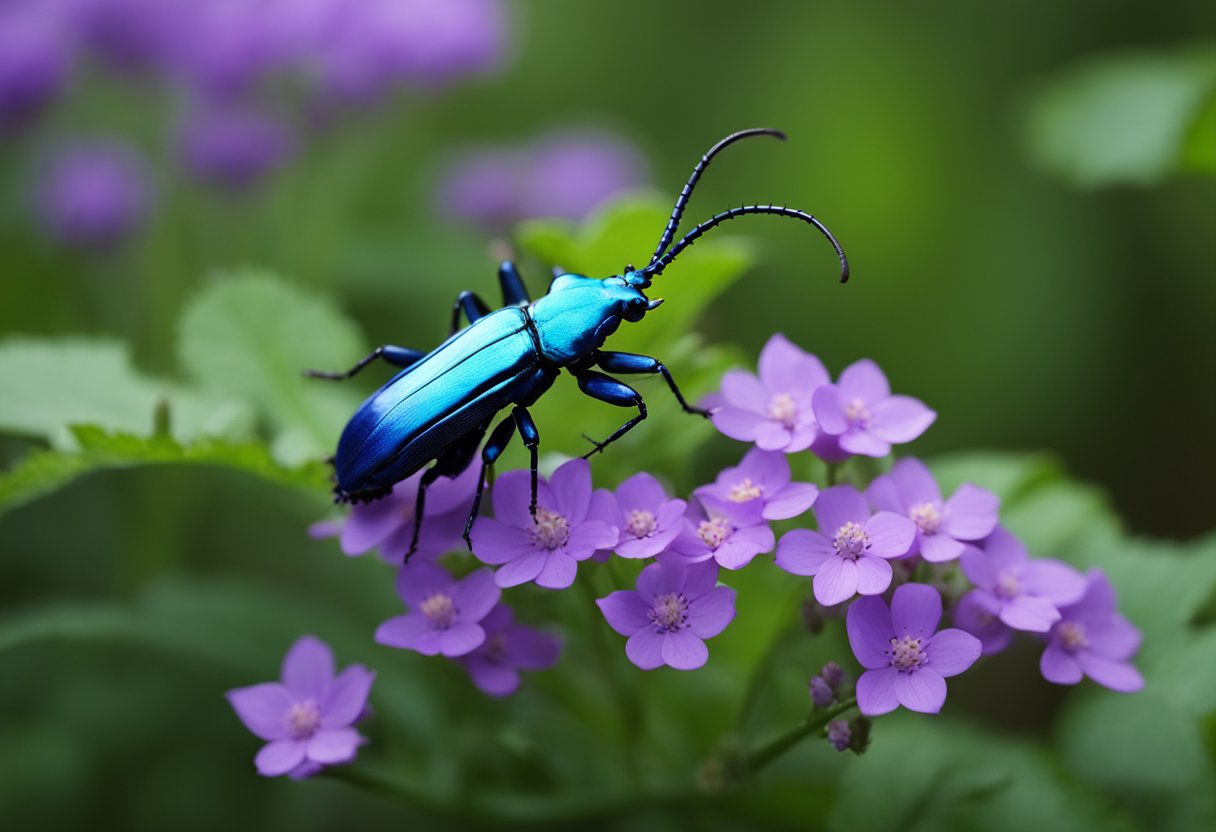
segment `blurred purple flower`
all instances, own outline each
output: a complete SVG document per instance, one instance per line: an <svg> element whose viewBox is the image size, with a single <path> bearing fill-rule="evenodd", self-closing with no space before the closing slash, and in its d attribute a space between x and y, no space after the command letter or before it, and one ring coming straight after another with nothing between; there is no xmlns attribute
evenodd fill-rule
<svg viewBox="0 0 1216 832"><path fill-rule="evenodd" d="M703 641L722 632L735 616L735 591L728 587L715 586L719 567L709 561L687 565L671 561L660 561L646 567L637 578L637 590L616 591L597 602L609 625L620 634L628 637L626 653L631 662L645 671L665 664L679 670L692 670L705 665L709 652Z"/></svg>
<svg viewBox="0 0 1216 832"><path fill-rule="evenodd" d="M114 245L134 232L145 221L150 201L150 188L144 165L134 148L115 141L96 141L74 145L61 151L50 161L43 180L39 183L36 201L39 220L53 237L68 245L102 248Z"/></svg>
<svg viewBox="0 0 1216 832"><path fill-rule="evenodd" d="M1036 632L1049 632L1052 624L1061 619L1057 608L1077 602L1085 592L1086 583L1084 577L1072 567L1062 562L1049 559L1030 559L1025 547L1016 537L999 525L982 543L982 549L968 545L960 558L966 577L976 586L973 601L989 614L994 614L1005 624L1013 629Z"/></svg>
<svg viewBox="0 0 1216 832"><path fill-rule="evenodd" d="M827 739L830 745L837 751L844 751L849 748L852 738L849 723L845 720L832 720L827 727Z"/></svg>
<svg viewBox="0 0 1216 832"><path fill-rule="evenodd" d="M481 622L499 601L502 592L494 583L492 571L486 569L478 570L458 581L439 565L419 560L399 569L396 585L398 593L409 609L409 613L385 621L376 630L375 639L378 643L419 652L424 655L463 656L478 648L487 638Z"/></svg>
<svg viewBox="0 0 1216 832"><path fill-rule="evenodd" d="M38 12L38 6L12 5L0 11L0 130L22 125L38 115L60 91L69 72L71 63L70 46L64 43L59 21L52 15Z"/></svg>
<svg viewBox="0 0 1216 832"><path fill-rule="evenodd" d="M291 156L293 139L285 125L261 113L241 108L219 107L196 113L186 123L181 137L185 162L192 172L201 179L235 190L251 187Z"/></svg>
<svg viewBox="0 0 1216 832"><path fill-rule="evenodd" d="M946 698L945 678L960 674L969 668L981 654L980 641L959 629L937 631L942 611L940 594L925 584L905 584L895 589L890 608L879 596L861 597L849 607L846 622L849 640L854 654L865 670L858 680L856 689L858 708L866 716L882 715L901 705L913 711L938 714Z"/></svg>
<svg viewBox="0 0 1216 832"><path fill-rule="evenodd" d="M872 516L863 495L850 485L841 485L822 491L813 508L819 530L796 529L784 534L777 548L776 565L791 574L814 576L813 589L816 600L826 606L833 606L851 598L854 594L875 595L884 592L890 585L893 573L889 560L903 556L915 538L916 526L912 521L893 512L879 511Z"/></svg>
<svg viewBox="0 0 1216 832"><path fill-rule="evenodd" d="M823 436L812 451L828 462L840 461L852 454L881 458L889 453L892 445L909 442L920 436L935 420L936 414L917 399L905 396L892 396L886 376L872 360L862 358L844 370L836 384L826 384L817 388L812 396L811 407Z"/></svg>
<svg viewBox="0 0 1216 832"><path fill-rule="evenodd" d="M835 701L835 693L829 684L820 676L815 676L811 678L809 686L810 696L814 706L820 708L826 707Z"/></svg>
<svg viewBox="0 0 1216 832"><path fill-rule="evenodd" d="M743 505L705 496L690 503L686 512L683 529L670 546L670 551L684 563L695 563L712 559L726 569L737 570L747 565L758 554L771 551L775 543L774 533L761 516L761 506L754 501Z"/></svg>
<svg viewBox="0 0 1216 832"><path fill-rule="evenodd" d="M79 0L76 10L76 28L84 45L114 68L134 72L164 69L171 59L185 47L194 34L187 22L191 16L190 4L182 0Z"/></svg>
<svg viewBox="0 0 1216 832"><path fill-rule="evenodd" d="M999 619L1000 604L993 594L980 590L972 590L961 597L952 614L952 620L955 625L978 638L982 645L983 655L997 654L1007 648L1012 641L1013 631Z"/></svg>
<svg viewBox="0 0 1216 832"><path fill-rule="evenodd" d="M593 493L589 516L619 529L620 539L614 550L621 558L644 558L656 556L667 548L684 527L684 517L687 505L684 500L670 498L660 483L650 474L643 472L626 479L614 492L599 488Z"/></svg>
<svg viewBox="0 0 1216 832"><path fill-rule="evenodd" d="M722 381L720 405L712 415L713 424L726 436L742 441L755 443L759 449L793 453L810 447L818 432L811 404L814 390L830 382L830 375L817 357L802 350L779 333L771 337L761 352L759 360L759 378L740 369L726 372Z"/></svg>
<svg viewBox="0 0 1216 832"><path fill-rule="evenodd" d="M347 763L354 759L358 746L367 741L352 727L364 713L375 673L360 665L350 665L335 677L334 659L329 646L312 636L303 636L291 647L282 664L281 681L230 690L226 695L231 705L248 729L267 743L257 754L254 762L260 775L269 777L287 774L295 778L308 777L320 771L324 766Z"/></svg>
<svg viewBox="0 0 1216 832"><path fill-rule="evenodd" d="M424 472L420 472L394 485L390 494L380 500L353 505L349 515L342 522L323 521L310 527L309 532L314 538L338 537L341 549L347 556L358 556L378 547L385 560L395 565L400 563L408 550L413 531L418 486ZM442 476L428 488L423 523L413 560L435 558L464 545L461 537L480 471L479 466L473 465L453 480Z"/></svg>
<svg viewBox="0 0 1216 832"><path fill-rule="evenodd" d="M596 550L614 548L619 538L618 529L600 520L589 518L592 489L589 463L584 459L574 459L565 463L555 471L550 481L539 480L538 508L534 519L530 513L530 473L524 470L509 471L498 479L492 493L495 518L478 518L472 532L474 554L483 562L501 566L494 575L498 586L506 588L531 581L549 589L562 589L572 585L577 571L577 563L590 557Z"/></svg>
<svg viewBox="0 0 1216 832"><path fill-rule="evenodd" d="M285 68L286 50L277 21L280 16L291 13L289 5L261 0L206 0L206 2L190 2L180 6L176 23L176 43L170 58L180 78L197 91L212 97L233 98L251 92L264 75L275 68Z"/></svg>
<svg viewBox="0 0 1216 832"><path fill-rule="evenodd" d="M512 695L520 685L520 669L535 670L546 668L556 663L561 649L561 640L553 635L516 623L511 608L499 602L480 623L486 634L486 641L475 650L456 659L465 667L476 686L489 696L502 697Z"/></svg>
<svg viewBox="0 0 1216 832"><path fill-rule="evenodd" d="M783 453L751 448L738 466L725 469L717 476L715 484L698 487L693 494L697 496L708 495L719 500L743 504L756 500L760 501L761 515L764 520L782 520L799 516L812 506L820 492L816 485L808 483L791 482L790 466Z"/></svg>
<svg viewBox="0 0 1216 832"><path fill-rule="evenodd" d="M963 541L978 541L991 534L998 520L999 499L989 491L967 483L962 484L950 499L943 503L941 493L931 473L919 459L905 458L896 463L890 473L876 478L867 489L866 496L874 509L894 512L910 518L917 525L917 535L909 554L920 554L926 561L937 563L957 559L964 549Z"/></svg>
<svg viewBox="0 0 1216 832"><path fill-rule="evenodd" d="M1068 685L1079 683L1083 675L1112 690L1129 693L1140 690L1144 684L1143 677L1129 661L1139 648L1141 632L1116 610L1116 597L1113 587L1103 572L1096 569L1088 573L1085 593L1077 602L1060 608L1061 619L1052 626L1047 647L1042 655L1040 663L1041 671L1046 679L1057 684Z"/></svg>

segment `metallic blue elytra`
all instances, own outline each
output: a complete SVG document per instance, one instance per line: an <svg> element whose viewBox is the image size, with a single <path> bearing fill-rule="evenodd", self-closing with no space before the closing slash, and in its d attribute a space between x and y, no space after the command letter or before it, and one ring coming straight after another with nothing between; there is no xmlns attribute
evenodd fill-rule
<svg viewBox="0 0 1216 832"><path fill-rule="evenodd" d="M815 227L832 243L840 262L842 283L849 277L848 263L842 248L825 226L809 213L776 205L746 205L716 214L672 244L687 202L704 169L718 152L742 138L764 135L785 139L784 134L772 129L751 129L728 135L703 155L681 192L650 263L643 270L628 266L622 274L600 279L557 271L546 295L532 302L514 265L508 260L498 268L504 307L494 312L474 293L462 291L453 307L451 337L429 353L383 344L345 373L306 371L313 378L350 379L377 358L403 369L360 405L342 433L334 460L338 502L373 501L386 495L395 483L410 477L432 462L419 483L412 543L406 561L416 548L428 486L440 476L454 477L466 470L481 446L482 470L463 537L471 549L470 529L478 513L488 470L502 453L517 429L531 454L532 514L536 513L538 431L527 409L550 388L563 368L575 377L583 393L612 405L638 408L636 414L584 456L601 451L647 417L646 405L636 390L607 374L660 374L685 412L706 416L708 412L688 405L667 368L654 357L601 350L622 321L637 322L662 302L643 293L675 258L710 229L743 215L768 214L798 219ZM496 414L508 407L512 408L482 447L482 441ZM468 327L458 329L461 312L469 321Z"/></svg>

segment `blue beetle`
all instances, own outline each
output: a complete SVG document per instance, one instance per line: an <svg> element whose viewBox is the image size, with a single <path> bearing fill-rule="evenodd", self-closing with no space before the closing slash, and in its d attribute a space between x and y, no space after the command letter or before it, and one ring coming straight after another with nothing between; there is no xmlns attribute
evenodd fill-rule
<svg viewBox="0 0 1216 832"><path fill-rule="evenodd" d="M487 474L517 430L531 455L531 512L536 513L539 433L528 409L550 388L563 368L574 375L582 393L612 405L637 408L637 413L584 456L602 451L647 417L646 406L639 392L606 374L660 374L685 412L707 417L708 411L689 405L666 367L655 357L600 349L622 321L637 322L663 302L643 293L674 259L706 232L726 221L750 214L770 214L798 219L815 227L832 243L840 262L842 283L850 276L847 258L833 234L810 213L775 205L746 205L716 214L672 245L685 206L703 171L718 152L742 138L764 135L785 139L780 131L760 128L737 132L722 139L703 155L681 192L650 263L640 270L628 265L622 274L597 279L556 270L547 294L532 302L513 262L503 262L497 271L505 306L494 312L473 292L461 292L453 307L450 337L429 353L383 344L346 372L305 371L309 377L347 380L378 358L403 369L363 403L343 430L334 459L337 502L373 501L388 494L393 485L434 462L421 478L416 501L413 537L406 559L416 550L428 486L441 476L456 477L470 466L495 415L510 405L513 410L493 429L481 453L482 470L463 537L471 549L470 531L479 510ZM461 313L470 323L458 330Z"/></svg>

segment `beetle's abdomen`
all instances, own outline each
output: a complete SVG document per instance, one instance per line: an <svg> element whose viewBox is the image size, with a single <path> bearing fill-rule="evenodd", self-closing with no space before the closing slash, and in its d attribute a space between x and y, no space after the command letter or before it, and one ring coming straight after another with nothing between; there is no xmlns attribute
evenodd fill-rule
<svg viewBox="0 0 1216 832"><path fill-rule="evenodd" d="M393 484L414 474L471 431L483 426L496 412L526 390L539 365L534 343L526 328L525 312L513 307L490 314L458 333L417 363L398 374L366 400L343 430L335 458L339 494L350 499L373 498L386 492Z"/></svg>

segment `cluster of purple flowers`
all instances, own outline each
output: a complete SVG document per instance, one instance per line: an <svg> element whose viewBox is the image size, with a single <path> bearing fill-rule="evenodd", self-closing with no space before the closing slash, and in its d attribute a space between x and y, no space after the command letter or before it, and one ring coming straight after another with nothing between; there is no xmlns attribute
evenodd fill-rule
<svg viewBox="0 0 1216 832"><path fill-rule="evenodd" d="M131 86L141 94L167 94L178 117L168 137L184 170L201 181L231 190L252 187L287 161L303 138L300 126L336 122L340 113L382 100L397 87L431 91L465 77L492 72L506 61L508 40L507 9L501 0L90 0L14 0L0 5L0 135L15 133L31 125L68 91L73 81L105 70L112 79ZM47 231L64 244L109 246L131 234L147 216L153 190L148 166L134 146L113 138L81 138L63 144L47 158L37 205Z"/></svg>
<svg viewBox="0 0 1216 832"><path fill-rule="evenodd" d="M615 558L646 561L632 589L619 589L595 601L608 626L626 638L624 653L640 669L697 670L709 660L707 641L725 631L736 616L736 591L721 581L775 548L775 565L789 574L812 577L811 590L818 604L843 611L851 651L862 669L853 687L834 661L809 680L811 703L836 715L856 703L860 717L825 723L826 738L836 749L862 751L869 740L869 718L899 708L937 714L946 700L946 679L966 672L979 658L1007 647L1016 629L1043 639L1042 673L1051 683L1076 684L1084 675L1109 688L1130 693L1144 684L1131 662L1140 634L1117 610L1113 588L1099 569L1085 576L1061 561L1030 558L1024 546L999 523L999 499L981 487L965 483L946 498L923 462L904 457L862 489L846 483L824 488L793 480L788 455L809 450L833 468L851 456L885 456L893 445L917 438L936 416L917 399L892 394L882 371L871 360L854 363L833 383L821 362L777 334L761 352L759 378L740 370L725 374L721 391L711 398L714 423L728 436L755 444L740 461L683 499L649 473L634 474L613 490L594 488L587 460L569 460L539 482L535 514L530 509L531 482L527 471L507 471L492 487L493 517L479 517L472 529L474 565L438 561L458 545L463 513L476 485L475 474L438 482L430 492L420 545L411 563L398 569L397 590L408 611L381 624L374 637L382 644L459 662L480 689L496 697L516 691L522 670L554 665L561 647L557 637L516 622L502 591L530 582L552 591L571 587L583 562ZM327 704L293 683L285 667L285 693L264 707L279 727L250 718L254 708L233 698L243 720L277 749L257 762L262 773L308 773L313 765L339 760L331 742L282 723L308 693L317 719L296 721L324 734ZM408 543L419 476L399 483L387 499L355 508L343 524L318 524L313 534L339 537L343 551L353 556L377 547L390 562L399 562ZM777 540L771 524L812 512L816 528L793 528ZM960 595L950 578L961 570L972 586ZM350 707L331 723L350 731Z"/></svg>

